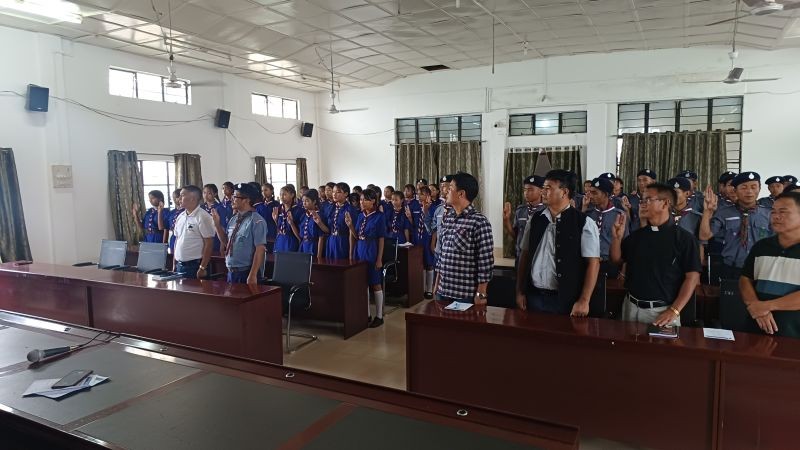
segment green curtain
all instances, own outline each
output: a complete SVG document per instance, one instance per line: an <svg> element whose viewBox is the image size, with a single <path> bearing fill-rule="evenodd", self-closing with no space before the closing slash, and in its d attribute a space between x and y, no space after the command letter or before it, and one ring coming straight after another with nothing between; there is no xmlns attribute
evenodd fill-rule
<svg viewBox="0 0 800 450"><path fill-rule="evenodd" d="M727 169L726 139L724 131L687 131L676 133L672 132L658 133L623 133L622 149L620 157L620 176L623 180L626 191L630 192L636 189L636 176L639 170L649 168L656 171L660 181L665 181L684 170L692 170L698 173L698 189L703 189L708 185L716 186L717 177Z"/></svg>
<svg viewBox="0 0 800 450"><path fill-rule="evenodd" d="M182 153L182 154L174 154L176 178L176 187L181 188L184 186L192 185L200 187L202 190L203 184L201 166L201 157L197 154L190 154Z"/></svg>
<svg viewBox="0 0 800 450"><path fill-rule="evenodd" d="M478 197L473 202L474 207L480 212L482 203L480 194L485 192L482 179L481 166L481 141L462 141L460 142L447 142L439 143L438 166L438 173L442 176L449 174L454 174L460 171L468 173L472 175L478 180L480 188ZM439 178L435 176L434 179Z"/></svg>
<svg viewBox="0 0 800 450"><path fill-rule="evenodd" d="M296 178L297 186L298 193L301 186L308 186L307 162L306 158L296 158Z"/></svg>
<svg viewBox="0 0 800 450"><path fill-rule="evenodd" d="M425 143L423 144L401 144L396 148L395 165L395 189L402 190L403 185L410 184L415 185L416 180L420 178L427 179L430 183L439 178L438 161L439 143Z"/></svg>
<svg viewBox="0 0 800 450"><path fill-rule="evenodd" d="M141 203L144 197L142 180L138 165L138 159L135 151L124 151L110 150L108 154L108 186L110 206L116 240L124 240L132 245L137 244L142 237L140 229L137 224L132 211L135 204L139 210L139 217L143 216L144 207Z"/></svg>
<svg viewBox="0 0 800 450"><path fill-rule="evenodd" d="M548 159L552 169L561 169L573 171L577 174L580 186L577 188L582 189L581 146L566 146L564 147L529 148L515 148L509 149L506 157L505 168L503 198L505 202L511 203L513 211L523 202L522 185L522 180L534 173L539 155L542 151ZM515 239L503 229L503 251L504 257L511 258L515 257Z"/></svg>
<svg viewBox="0 0 800 450"><path fill-rule="evenodd" d="M266 172L266 161L264 156L256 156L254 159L255 171L255 175L254 180L262 185L268 182Z"/></svg>
<svg viewBox="0 0 800 450"><path fill-rule="evenodd" d="M6 262L24 260L32 260L27 233L15 161L12 149L8 148L0 148L0 261Z"/></svg>

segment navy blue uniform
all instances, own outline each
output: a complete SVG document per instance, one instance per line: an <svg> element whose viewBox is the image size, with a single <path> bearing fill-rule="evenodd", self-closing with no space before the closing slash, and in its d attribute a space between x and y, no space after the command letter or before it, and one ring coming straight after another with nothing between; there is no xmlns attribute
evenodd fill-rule
<svg viewBox="0 0 800 450"><path fill-rule="evenodd" d="M355 224L356 236L356 245L354 251L354 259L358 261L363 261L367 262L368 270L368 281L369 285L378 285L382 283L382 271L375 268L378 256L378 240L383 239L385 232L385 227L383 217L380 213L374 211L366 215L363 212L359 214Z"/></svg>
<svg viewBox="0 0 800 450"><path fill-rule="evenodd" d="M292 215L293 223L298 227L302 221L304 213L302 208L296 205L292 206L291 210L287 212L284 205L279 206L279 212L277 220L277 233L274 250L276 252L282 251L285 252L296 252L299 248L299 242L286 219L287 213Z"/></svg>
<svg viewBox="0 0 800 450"><path fill-rule="evenodd" d="M326 241L325 256L332 259L350 259L349 234L349 229L345 221L345 214L348 213L352 219L357 218L358 212L353 209L346 201L343 205L335 204L329 209L327 223L330 233Z"/></svg>
<svg viewBox="0 0 800 450"><path fill-rule="evenodd" d="M230 218L227 208L221 203L215 203L210 206L208 204L204 203L199 206L210 215L212 210L212 209L217 211L220 218L220 224L223 229L227 229L227 225ZM221 244L219 238L215 235L213 239L213 252L217 253L220 249Z"/></svg>

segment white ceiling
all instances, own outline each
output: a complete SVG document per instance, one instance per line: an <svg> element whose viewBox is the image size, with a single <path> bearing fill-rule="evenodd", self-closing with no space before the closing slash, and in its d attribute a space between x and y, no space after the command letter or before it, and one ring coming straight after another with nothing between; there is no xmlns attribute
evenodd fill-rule
<svg viewBox="0 0 800 450"><path fill-rule="evenodd" d="M501 63L552 56L712 45L730 45L733 22L708 27L704 25L734 17L736 2L724 0L459 0L424 0L152 0L98 0L74 0L88 16L81 24L44 25L0 15L0 24L60 35L71 40L149 56L168 57L152 5L161 13L161 26L169 33L169 5L172 10L172 38L177 62L227 72L311 91L325 90L329 80L329 48L333 48L336 79L343 89L378 86L400 77L426 72L420 66L443 64L456 69L492 64L492 25L494 21L495 63ZM741 46L765 49L800 47L800 9L776 14L740 19L737 41ZM527 56L522 47L527 40Z"/></svg>

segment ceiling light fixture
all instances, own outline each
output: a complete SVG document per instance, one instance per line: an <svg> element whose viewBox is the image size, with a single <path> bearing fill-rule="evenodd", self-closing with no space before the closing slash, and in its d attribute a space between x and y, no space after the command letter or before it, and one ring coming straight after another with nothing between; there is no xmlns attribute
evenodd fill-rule
<svg viewBox="0 0 800 450"><path fill-rule="evenodd" d="M54 24L59 22L82 23L82 18L80 9L77 4L61 0L0 0L0 14L6 15L47 24Z"/></svg>
<svg viewBox="0 0 800 450"><path fill-rule="evenodd" d="M529 43L526 41L524 42L523 43L523 50L524 56L527 56L528 54L529 47Z"/></svg>

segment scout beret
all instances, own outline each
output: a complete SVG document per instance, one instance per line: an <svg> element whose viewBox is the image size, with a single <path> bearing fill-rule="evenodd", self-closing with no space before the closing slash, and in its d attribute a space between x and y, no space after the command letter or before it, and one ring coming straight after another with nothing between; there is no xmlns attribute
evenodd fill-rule
<svg viewBox="0 0 800 450"><path fill-rule="evenodd" d="M592 186L597 189L608 194L613 194L613 184L611 180L607 178L595 178L592 182Z"/></svg>
<svg viewBox="0 0 800 450"><path fill-rule="evenodd" d="M798 182L798 178L792 175L786 175L783 177L785 182L787 182L791 184L794 184Z"/></svg>
<svg viewBox="0 0 800 450"><path fill-rule="evenodd" d="M676 179L677 178L681 177L690 179L696 181L698 180L698 176L697 173L690 170L685 170L676 175Z"/></svg>
<svg viewBox="0 0 800 450"><path fill-rule="evenodd" d="M755 172L743 172L738 175L733 179L731 183L734 188L741 184L752 181L759 181L760 183L761 178L759 174Z"/></svg>
<svg viewBox="0 0 800 450"><path fill-rule="evenodd" d="M767 185L775 183L783 183L784 179L785 181L784 177L780 176L775 176L768 178L765 182Z"/></svg>
<svg viewBox="0 0 800 450"><path fill-rule="evenodd" d="M597 178L600 178L613 181L614 180L617 178L615 174L610 172L605 172L607 173L603 173Z"/></svg>
<svg viewBox="0 0 800 450"><path fill-rule="evenodd" d="M730 171L726 171L719 176L718 181L720 183L724 183L726 184L734 178L737 174L737 173Z"/></svg>
<svg viewBox="0 0 800 450"><path fill-rule="evenodd" d="M526 177L523 181L523 185L531 185L536 186L543 189L545 178L540 176L534 175L530 175L532 176Z"/></svg>
<svg viewBox="0 0 800 450"><path fill-rule="evenodd" d="M656 181L657 177L656 172L650 169L643 169L638 172L637 177L640 176L646 176L651 178Z"/></svg>
<svg viewBox="0 0 800 450"><path fill-rule="evenodd" d="M260 198L260 192L252 185L248 183L240 183L234 186L234 190L239 192L240 194L249 198L253 202Z"/></svg>
<svg viewBox="0 0 800 450"><path fill-rule="evenodd" d="M669 180L667 183L669 186L675 189L680 189L684 191L691 191L691 183L689 179L682 177L677 177Z"/></svg>

